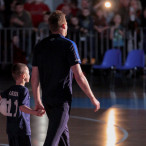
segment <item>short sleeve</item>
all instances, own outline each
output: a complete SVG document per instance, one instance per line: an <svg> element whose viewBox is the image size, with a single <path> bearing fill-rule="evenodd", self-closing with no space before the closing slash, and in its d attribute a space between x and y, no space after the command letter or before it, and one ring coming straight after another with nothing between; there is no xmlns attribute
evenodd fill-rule
<svg viewBox="0 0 146 146"><path fill-rule="evenodd" d="M71 66L72 66L79 63L80 65L81 62L78 51L78 50L76 45L73 41L71 46L67 51L67 59L70 67Z"/></svg>
<svg viewBox="0 0 146 146"><path fill-rule="evenodd" d="M20 107L22 105L27 105L29 98L30 94L29 96L29 92L27 88L25 88L25 90L24 88L20 94L19 99L19 103L18 101Z"/></svg>

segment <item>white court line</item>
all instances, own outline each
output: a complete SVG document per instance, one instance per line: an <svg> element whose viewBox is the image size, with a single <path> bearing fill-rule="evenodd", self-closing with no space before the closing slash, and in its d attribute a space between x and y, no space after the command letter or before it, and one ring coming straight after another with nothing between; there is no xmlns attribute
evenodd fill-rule
<svg viewBox="0 0 146 146"><path fill-rule="evenodd" d="M102 124L106 124L106 122L101 120L99 120L88 118L77 116L70 116L71 118L83 120L94 122L97 122ZM116 127L123 132L124 135L122 139L115 143L118 144L119 144L126 140L128 136L128 132L123 128L116 125L112 125Z"/></svg>
<svg viewBox="0 0 146 146"><path fill-rule="evenodd" d="M10 146L7 144L1 144L0 142L0 146Z"/></svg>

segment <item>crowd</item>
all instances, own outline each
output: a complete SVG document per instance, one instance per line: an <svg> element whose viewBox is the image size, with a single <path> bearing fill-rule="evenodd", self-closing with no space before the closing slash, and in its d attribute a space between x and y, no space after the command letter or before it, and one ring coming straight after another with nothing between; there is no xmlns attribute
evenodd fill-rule
<svg viewBox="0 0 146 146"><path fill-rule="evenodd" d="M125 27L129 27L127 28L134 29L135 27L144 26L145 24L145 17L146 9L144 5L143 7L140 0L126 0L110 1L114 3L112 3L112 7L110 8L105 8L104 5L104 1L100 0L81 0L80 8L78 2L80 1L76 0L63 0L63 3L62 3L55 9L63 11L66 15L67 20L69 25L78 29L78 28L72 19L77 19L78 23L79 23L80 29L82 32L87 33L87 30L94 29L99 32L113 25L114 15L119 14L122 20L121 26ZM0 26L1 28L6 27L33 27L38 30L39 25L44 21L43 18L46 12L49 14L51 12L49 6L42 1L44 0L9 0L8 2L3 0L0 0ZM24 21L27 19L28 22Z"/></svg>
<svg viewBox="0 0 146 146"><path fill-rule="evenodd" d="M76 38L79 39L79 32L81 35L82 40L85 35L88 43L90 38L88 38L90 32L97 32L99 36L98 39L98 46L101 46L101 38L103 39L107 35L106 30L110 30L109 37L112 41L112 47L116 48L120 48L122 50L124 44L123 39L124 35L126 35L125 30L130 30L132 36L136 30L139 34L138 28L142 27L143 29L146 25L146 7L142 3L142 1L138 0L124 0L112 1L112 8L105 8L103 0L63 0L63 2L56 7L57 10L61 10L65 13L69 28L69 32L76 33ZM10 27L15 28L33 28L34 32L44 33L45 35L47 28L49 31L48 22L48 18L51 12L50 7L41 0L10 0L8 1L0 0L0 28ZM98 49L98 53L102 59L103 52L105 52L104 48L104 43L102 44L103 49ZM95 53L96 52L92 51L92 58L90 63L95 63ZM88 58L83 58L82 63L86 63ZM143 35L146 36L146 29ZM92 42L94 45L94 38ZM83 54L86 52L80 52ZM146 44L144 43L146 49ZM78 41L75 42L78 43ZM89 45L89 43L86 44ZM80 6L79 4L80 1Z"/></svg>

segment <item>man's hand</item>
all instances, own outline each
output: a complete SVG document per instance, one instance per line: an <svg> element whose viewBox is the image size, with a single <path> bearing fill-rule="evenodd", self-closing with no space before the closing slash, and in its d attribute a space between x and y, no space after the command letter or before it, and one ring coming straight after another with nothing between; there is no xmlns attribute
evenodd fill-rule
<svg viewBox="0 0 146 146"><path fill-rule="evenodd" d="M45 114L45 110L40 109L36 111L36 113L37 111L36 116L40 116L40 117L44 115Z"/></svg>
<svg viewBox="0 0 146 146"><path fill-rule="evenodd" d="M100 103L95 97L91 99L90 99L92 103L95 107L94 112L98 111L100 108Z"/></svg>
<svg viewBox="0 0 146 146"><path fill-rule="evenodd" d="M36 102L35 105L35 110L44 110L44 107L42 103L40 102Z"/></svg>

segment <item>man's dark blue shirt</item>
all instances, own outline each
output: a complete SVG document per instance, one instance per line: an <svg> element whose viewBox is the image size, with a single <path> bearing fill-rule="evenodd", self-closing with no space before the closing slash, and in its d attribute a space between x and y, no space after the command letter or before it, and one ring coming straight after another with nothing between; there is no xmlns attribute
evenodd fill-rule
<svg viewBox="0 0 146 146"><path fill-rule="evenodd" d="M1 93L1 97L7 99L7 114L8 112L7 121L7 134L12 135L17 135L15 134L24 135L31 135L30 122L30 114L27 114L21 111L20 112L19 106L26 105L24 106L30 107L30 97L28 89L26 87L19 85L14 85L5 91Z"/></svg>
<svg viewBox="0 0 146 146"><path fill-rule="evenodd" d="M44 102L53 106L60 104L61 104L67 101L71 101L72 97L72 78L73 74L70 68L72 66L76 64L81 63L79 56L77 47L75 43L59 34L53 34L48 37L44 39L37 44L34 49L34 53L32 65L38 67L39 72L39 76L42 90L42 98Z"/></svg>

